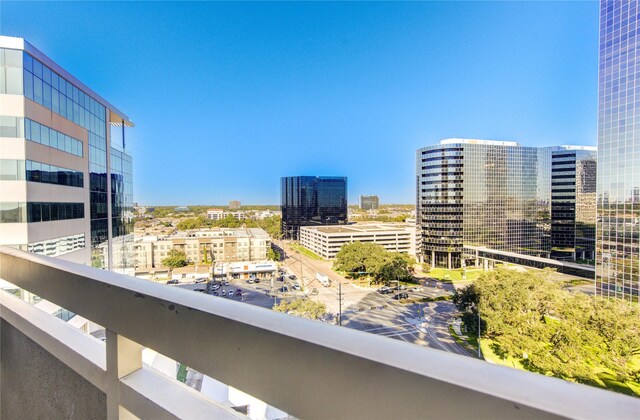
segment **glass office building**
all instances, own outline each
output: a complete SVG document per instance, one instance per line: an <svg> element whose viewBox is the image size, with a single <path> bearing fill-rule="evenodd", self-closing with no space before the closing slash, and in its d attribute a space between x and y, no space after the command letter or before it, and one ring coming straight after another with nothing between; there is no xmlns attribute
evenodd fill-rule
<svg viewBox="0 0 640 420"><path fill-rule="evenodd" d="M361 195L359 198L359 208L362 210L375 210L379 208L379 197L376 195Z"/></svg>
<svg viewBox="0 0 640 420"><path fill-rule="evenodd" d="M0 244L14 246L63 258L97 267L125 271L126 264L114 264L113 243L132 237L131 220L132 192L132 159L125 147L124 138L125 127L134 126L129 118L26 41L20 38L0 37L0 166L8 172L15 172L15 177L0 177L3 193L0 199ZM11 209L16 209L17 217L11 217ZM20 217L24 207L25 217Z"/></svg>
<svg viewBox="0 0 640 420"><path fill-rule="evenodd" d="M300 226L321 225L338 225L347 223L347 177L331 177L299 176L297 177L281 177L281 201L282 219L281 228L284 238L296 240L299 238L299 230Z"/></svg>
<svg viewBox="0 0 640 420"><path fill-rule="evenodd" d="M595 246L596 200L597 147L563 146L561 150L552 151L552 178L551 223L552 258L560 260L587 262L594 259Z"/></svg>
<svg viewBox="0 0 640 420"><path fill-rule="evenodd" d="M524 147L514 142L465 139L446 139L436 145L419 149L417 153L417 214L422 236L422 253L425 261L433 266L456 268L478 263L475 259L476 251L484 248L540 257L549 257L551 245L550 233L551 227L550 203L551 148Z"/></svg>
<svg viewBox="0 0 640 420"><path fill-rule="evenodd" d="M640 22L638 1L622 1L602 0L600 4L599 63L598 150L596 269L596 292L601 295L637 301L640 287L640 62Z"/></svg>

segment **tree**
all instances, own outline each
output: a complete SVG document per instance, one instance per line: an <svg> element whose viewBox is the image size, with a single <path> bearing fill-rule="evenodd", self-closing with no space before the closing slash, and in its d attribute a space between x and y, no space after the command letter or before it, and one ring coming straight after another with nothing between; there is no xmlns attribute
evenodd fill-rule
<svg viewBox="0 0 640 420"><path fill-rule="evenodd" d="M283 299L279 304L274 306L273 310L305 318L317 320L323 318L326 314L326 307L324 304L306 299L297 299L290 302Z"/></svg>
<svg viewBox="0 0 640 420"><path fill-rule="evenodd" d="M272 248L270 248L268 249L267 254L267 259L275 261L280 261L280 253Z"/></svg>
<svg viewBox="0 0 640 420"><path fill-rule="evenodd" d="M166 258L161 261L162 265L172 268L177 268L185 266L189 263L185 253L176 249L171 249L168 253Z"/></svg>
<svg viewBox="0 0 640 420"><path fill-rule="evenodd" d="M372 277L379 282L397 280L408 280L412 278L410 271L413 261L408 255L395 252L388 252L381 245L356 241L352 243L344 244L336 255L336 259L333 266L334 270L350 273L357 277L362 274L365 274Z"/></svg>
<svg viewBox="0 0 640 420"><path fill-rule="evenodd" d="M621 300L588 295L563 290L559 284L549 279L549 271L535 272L517 272L505 269L498 269L481 276L474 284L455 293L453 301L463 313L463 320L470 330L479 309L486 337L490 339L497 354L517 359L527 370L585 383L598 383L597 373L604 370L613 373L618 381L640 380L640 306Z"/></svg>

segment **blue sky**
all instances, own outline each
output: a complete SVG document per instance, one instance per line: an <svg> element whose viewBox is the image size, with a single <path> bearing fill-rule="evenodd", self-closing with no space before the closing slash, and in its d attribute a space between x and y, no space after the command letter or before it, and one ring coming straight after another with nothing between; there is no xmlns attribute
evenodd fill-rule
<svg viewBox="0 0 640 420"><path fill-rule="evenodd" d="M598 2L256 3L82 2L40 3L0 2L0 33L23 37L132 118L137 127L128 131L128 145L134 157L134 200L142 204L224 204L235 198L246 204L278 204L280 176L296 175L347 175L350 203L356 203L359 194L378 194L383 203L415 202L415 150L450 136L518 141L523 145L596 144Z"/></svg>

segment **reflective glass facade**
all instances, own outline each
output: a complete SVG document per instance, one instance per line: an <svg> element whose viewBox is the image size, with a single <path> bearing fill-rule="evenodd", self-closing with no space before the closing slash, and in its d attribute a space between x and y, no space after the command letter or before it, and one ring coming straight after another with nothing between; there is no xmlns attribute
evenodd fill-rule
<svg viewBox="0 0 640 420"><path fill-rule="evenodd" d="M552 258L564 260L593 260L595 252L596 192L597 153L595 150L575 150L567 149L554 151L552 155L552 205L551 209L552 221Z"/></svg>
<svg viewBox="0 0 640 420"><path fill-rule="evenodd" d="M433 265L456 268L473 263L474 247L487 248L534 256L548 257L550 250L550 200L551 148L523 147L512 142L500 142L469 140L446 140L437 145L419 149L417 153L418 192L417 213L422 232L422 251L426 262Z"/></svg>
<svg viewBox="0 0 640 420"><path fill-rule="evenodd" d="M133 249L133 172L132 158L119 145L112 137L112 143L110 160L111 174L111 221L112 237L111 270L133 275L132 271L135 265L135 255Z"/></svg>
<svg viewBox="0 0 640 420"><path fill-rule="evenodd" d="M281 189L282 231L284 238L297 240L299 236L299 230L300 226L319 225L334 225L347 223L347 177L325 177L302 176L298 177L281 177Z"/></svg>
<svg viewBox="0 0 640 420"><path fill-rule="evenodd" d="M362 194L360 197L360 206L359 204L360 209L365 210L374 210L379 208L379 197L375 195L363 196Z"/></svg>
<svg viewBox="0 0 640 420"><path fill-rule="evenodd" d="M601 295L637 301L640 287L640 68L640 9L637 1L623 1L601 0L600 6L599 67L598 156L596 251L596 292Z"/></svg>

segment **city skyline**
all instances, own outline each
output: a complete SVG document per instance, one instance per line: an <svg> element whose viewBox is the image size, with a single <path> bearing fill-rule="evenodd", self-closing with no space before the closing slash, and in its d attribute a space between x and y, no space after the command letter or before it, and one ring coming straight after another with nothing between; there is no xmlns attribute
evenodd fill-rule
<svg viewBox="0 0 640 420"><path fill-rule="evenodd" d="M136 117L137 128L126 141L136 159L134 201L149 205L224 203L234 198L248 204L278 204L279 177L299 174L340 175L350 179L349 203L356 204L359 194L376 193L384 203L414 203L414 150L450 137L477 138L516 141L527 146L596 143L597 73L597 3L540 3L277 4L99 4L91 3L37 4L4 3L1 21L4 35L23 36L79 78ZM109 21L102 20L108 6ZM76 36L85 29L89 37Z"/></svg>

